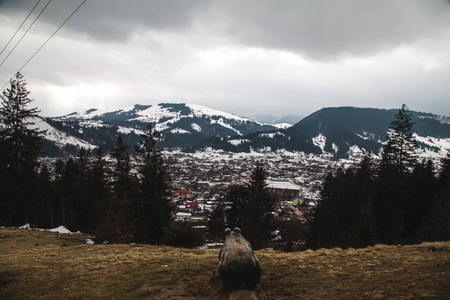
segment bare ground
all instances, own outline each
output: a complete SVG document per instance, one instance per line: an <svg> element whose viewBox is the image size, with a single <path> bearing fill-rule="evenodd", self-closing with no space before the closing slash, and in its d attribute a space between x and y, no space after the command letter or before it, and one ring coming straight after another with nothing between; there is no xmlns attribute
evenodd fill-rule
<svg viewBox="0 0 450 300"><path fill-rule="evenodd" d="M0 299L34 299L63 298L80 299L93 298L124 299L228 299L231 291L224 290L217 275L217 265L218 251L193 250L160 246L128 245L89 245L84 242L90 236L82 234L62 234L30 230L1 228L0 233ZM409 246L391 246L379 245L362 249L327 249L290 253L284 253L268 249L256 252L262 267L261 282L255 290L257 299L450 299L450 241Z"/></svg>

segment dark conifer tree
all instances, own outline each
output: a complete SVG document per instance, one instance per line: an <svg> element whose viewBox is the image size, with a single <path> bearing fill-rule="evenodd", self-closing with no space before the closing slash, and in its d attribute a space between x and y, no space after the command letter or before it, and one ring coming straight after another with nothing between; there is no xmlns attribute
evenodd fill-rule
<svg viewBox="0 0 450 300"><path fill-rule="evenodd" d="M274 229L273 220L275 208L275 200L271 195L266 182L266 176L265 169L262 163L258 163L252 172L250 180L247 186L247 196L246 203L244 207L244 211L245 218L241 221L243 221L242 231L245 235L248 241L252 244L255 249L260 249L268 246L271 240Z"/></svg>
<svg viewBox="0 0 450 300"><path fill-rule="evenodd" d="M323 247L339 247L344 248L353 247L357 248L361 247L365 247L373 243L373 226L371 210L372 202L372 192L374 188L374 169L372 160L369 153L358 164L344 171L340 170L334 175L330 173L324 182L319 203L315 210L311 219L308 241L308 246L315 249Z"/></svg>
<svg viewBox="0 0 450 300"><path fill-rule="evenodd" d="M141 135L142 141L135 147L136 152L137 170L139 175L140 185L140 191L136 208L136 214L137 218L136 223L136 240L143 243L152 243L150 244L160 243L164 234L163 228L168 227L172 219L172 208L170 200L170 179L164 165L163 157L161 151L155 145L158 133L152 130L151 124L149 123L147 132Z"/></svg>
<svg viewBox="0 0 450 300"><path fill-rule="evenodd" d="M95 151L95 157L90 168L88 176L88 180L87 191L88 201L90 209L89 223L90 229L88 232L96 232L97 228L99 228L101 222L107 222L103 216L106 215L105 211L108 207L109 195L107 186L106 173L106 163L103 157L102 149L99 146Z"/></svg>
<svg viewBox="0 0 450 300"><path fill-rule="evenodd" d="M122 137L120 134L117 139L115 144L111 150L110 155L113 161L111 168L111 180L112 190L115 198L120 199L126 198L131 181L131 177L130 172L131 171L130 158L128 152L127 153L128 148L123 141Z"/></svg>
<svg viewBox="0 0 450 300"><path fill-rule="evenodd" d="M78 164L73 158L69 158L62 166L61 170L59 170L60 174L58 181L56 183L56 192L58 199L58 203L59 217L56 221L57 224L61 224L73 231L78 230L80 225L79 222L77 208L77 203L80 199L80 192L82 189L80 178L81 180Z"/></svg>
<svg viewBox="0 0 450 300"><path fill-rule="evenodd" d="M131 167L129 155L127 151L128 147L124 143L120 134L110 153L110 155L113 161L111 165L111 176L110 181L112 193L111 202L108 206L110 208L106 213L108 214L104 218L109 220L107 227L101 235L102 238L112 242L130 242L134 237L134 227L135 217L133 209L134 203L134 185L133 178L131 175Z"/></svg>
<svg viewBox="0 0 450 300"><path fill-rule="evenodd" d="M418 243L422 241L419 233L424 223L426 216L430 215L431 211L436 205L436 193L437 187L433 167L431 160L427 160L429 161L416 164L413 171L407 178L406 195L404 211L403 234L403 243L408 244Z"/></svg>
<svg viewBox="0 0 450 300"><path fill-rule="evenodd" d="M227 226L232 228L236 227L240 227L244 236L252 245L255 249L259 249L268 246L271 240L274 229L273 218L273 214L275 207L275 199L270 194L266 181L266 176L264 167L262 163L258 163L252 172L250 180L248 184L244 186L238 186L232 187L223 200L230 203L230 208L225 211Z"/></svg>
<svg viewBox="0 0 450 300"><path fill-rule="evenodd" d="M376 225L377 242L391 244L404 243L404 231L406 218L405 211L408 199L408 179L416 162L415 152L416 146L413 137L413 123L411 120L411 116L405 104L396 114L394 120L389 127L390 131L385 145L383 151L378 173L378 178L374 198L376 202L374 204L374 210Z"/></svg>
<svg viewBox="0 0 450 300"><path fill-rule="evenodd" d="M40 188L39 199L40 201L38 213L39 214L38 223L39 228L54 228L54 218L55 210L54 188L51 179L50 173L47 166L43 165L40 170L39 177L40 175Z"/></svg>
<svg viewBox="0 0 450 300"><path fill-rule="evenodd" d="M450 241L450 151L445 158L441 159L441 166L440 171L437 177L435 194L434 192L434 206L430 207L429 213L424 215L423 223L420 230L419 235L421 241ZM433 200L428 197L423 201L433 201Z"/></svg>
<svg viewBox="0 0 450 300"><path fill-rule="evenodd" d="M413 136L414 132L413 127L414 123L411 119L411 114L408 110L407 106L403 103L402 107L394 117L394 121L389 125L389 131L383 151L382 156L382 166L388 165L394 167L400 172L407 172L416 164L416 152L417 146Z"/></svg>
<svg viewBox="0 0 450 300"><path fill-rule="evenodd" d="M214 208L209 217L208 226L209 232L212 237L217 238L222 238L225 230L226 229L225 208L225 203L221 200L218 205Z"/></svg>
<svg viewBox="0 0 450 300"><path fill-rule="evenodd" d="M248 198L248 189L244 186L232 186L227 193L224 198L224 202L230 204L230 207L225 211L226 221L227 226L231 228L238 227L243 228L244 224L245 214L245 208L246 202ZM223 231L222 234L223 237Z"/></svg>
<svg viewBox="0 0 450 300"><path fill-rule="evenodd" d="M0 215L0 222L4 224L17 225L21 223L28 222L32 223L36 218L35 212L39 204L36 195L38 191L38 175L37 171L38 167L38 156L40 152L41 144L41 137L44 132L30 127L34 124L34 119L39 117L37 108L29 108L28 106L33 100L28 97L30 93L26 88L26 82L22 74L17 73L14 78L10 80L10 88L5 89L1 95L0 118Z"/></svg>

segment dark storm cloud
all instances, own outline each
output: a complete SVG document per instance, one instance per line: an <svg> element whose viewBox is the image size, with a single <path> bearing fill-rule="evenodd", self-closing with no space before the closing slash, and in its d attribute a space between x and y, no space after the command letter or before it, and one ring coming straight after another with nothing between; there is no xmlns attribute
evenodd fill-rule
<svg viewBox="0 0 450 300"><path fill-rule="evenodd" d="M366 56L425 39L441 38L443 34L447 34L450 27L450 6L445 0L407 1L379 0L375 1L331 0L318 1L302 0L247 0L231 1L171 0L161 1L137 0L133 1L111 0L95 0L86 2L75 18L66 25L66 29L78 32L100 40L124 41L134 32L150 30L184 32L189 35L194 24L203 28L204 39L222 38L223 43L274 49L295 52L305 57L317 60L326 60L352 56ZM49 11L41 17L49 22L58 22L54 16L68 13L82 1L60 1L49 7ZM28 11L32 6L29 1L23 0L3 1L5 9Z"/></svg>
<svg viewBox="0 0 450 300"><path fill-rule="evenodd" d="M400 46L413 43L419 40L439 37L448 32L450 25L450 6L444 0L416 1L394 1L390 0L364 1L335 0L329 1L318 1L296 0L274 1L266 0L256 1L243 0L239 1L216 1L217 13L229 22L227 33L241 43L248 45L278 49L297 52L314 59L330 59L346 56L364 56Z"/></svg>
<svg viewBox="0 0 450 300"><path fill-rule="evenodd" d="M77 13L77 17L72 19L65 27L65 29L81 33L96 39L103 40L121 41L127 39L132 32L149 29L160 30L183 30L189 27L194 18L196 12L209 2L205 1L195 0L192 1L176 0L163 1L153 0L135 0L131 1L115 0L88 0ZM41 16L41 20L56 25L61 25L61 16L69 17L70 13L83 1L63 0L51 4ZM0 3L0 8L4 10L4 14L12 13L16 15L23 14L24 17L35 4L28 0L5 0ZM45 5L47 1L42 1L36 9L36 11L40 11Z"/></svg>

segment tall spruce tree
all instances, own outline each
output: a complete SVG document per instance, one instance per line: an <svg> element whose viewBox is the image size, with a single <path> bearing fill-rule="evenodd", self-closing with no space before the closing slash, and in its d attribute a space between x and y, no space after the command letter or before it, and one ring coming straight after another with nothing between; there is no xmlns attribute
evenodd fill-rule
<svg viewBox="0 0 450 300"><path fill-rule="evenodd" d="M112 190L114 194L115 198L120 199L127 197L127 192L129 188L131 180L130 171L131 171L130 158L128 152L128 146L124 143L121 135L119 135L114 146L111 148L110 155L113 161L111 168L111 180Z"/></svg>
<svg viewBox="0 0 450 300"><path fill-rule="evenodd" d="M103 157L102 149L99 146L95 151L95 157L89 170L87 191L88 201L90 208L91 215L90 216L89 221L91 228L90 232L94 232L101 231L101 226L105 226L104 224L108 222L108 218L104 217L108 214L104 212L108 209L108 202L110 198L109 191L107 187L106 168L106 163Z"/></svg>
<svg viewBox="0 0 450 300"><path fill-rule="evenodd" d="M0 222L4 224L16 225L22 223L27 222L31 223L37 219L36 212L39 205L36 198L38 181L38 158L41 146L41 137L45 131L41 131L32 127L35 118L38 118L39 111L35 108L28 107L33 100L28 97L30 93L26 87L27 84L22 74L18 72L13 79L10 80L10 88L5 89L1 95L0 120Z"/></svg>
<svg viewBox="0 0 450 300"><path fill-rule="evenodd" d="M119 135L110 153L112 159L111 170L110 184L112 192L112 196L108 206L109 208L105 217L110 222L106 223L108 226L104 231L102 238L110 241L111 242L130 242L134 237L135 219L134 210L133 210L135 198L134 191L134 183L131 171L130 157L127 151L129 147L124 144L121 134Z"/></svg>
<svg viewBox="0 0 450 300"><path fill-rule="evenodd" d="M228 227L240 227L244 236L252 245L256 249L267 247L271 240L274 228L273 219L273 214L275 206L275 200L270 193L266 181L266 176L264 167L262 163L258 163L252 172L250 180L248 184L244 186L233 186L224 198L225 202L230 202L231 206L225 212Z"/></svg>
<svg viewBox="0 0 450 300"><path fill-rule="evenodd" d="M247 186L248 194L248 198L245 206L246 216L244 219L243 232L248 240L257 250L268 246L271 240L274 229L273 220L275 208L275 199L271 195L266 182L266 172L262 163L258 163L252 172L249 183Z"/></svg>
<svg viewBox="0 0 450 300"><path fill-rule="evenodd" d="M414 122L412 122L410 113L407 106L404 103L401 108L394 117L394 121L389 125L389 131L382 155L382 166L387 165L395 167L398 171L402 172L409 171L413 167L416 162L416 157L415 157L417 146L413 136L414 132L413 128Z"/></svg>
<svg viewBox="0 0 450 300"><path fill-rule="evenodd" d="M389 126L390 130L383 151L378 173L377 185L375 189L375 197L374 210L376 222L377 241L388 244L405 243L405 226L408 222L405 214L409 196L408 185L409 178L417 159L415 154L416 146L413 136L414 131L411 116L406 105L402 105L402 107L394 117L394 121Z"/></svg>
<svg viewBox="0 0 450 300"><path fill-rule="evenodd" d="M140 182L140 192L136 206L136 241L143 243L149 243L153 244L160 243L164 234L163 228L169 227L172 217L172 208L170 200L170 179L164 165L163 157L160 149L156 148L155 144L158 137L158 132L152 130L151 124L148 124L148 129L145 133L141 135L142 140L139 144L135 146L136 153L137 169Z"/></svg>

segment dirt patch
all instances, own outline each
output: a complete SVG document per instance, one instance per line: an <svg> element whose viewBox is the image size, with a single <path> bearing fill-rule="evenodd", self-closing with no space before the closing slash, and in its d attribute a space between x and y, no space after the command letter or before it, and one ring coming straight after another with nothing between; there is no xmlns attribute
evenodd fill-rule
<svg viewBox="0 0 450 300"><path fill-rule="evenodd" d="M85 242L88 235L71 235L29 230L9 229L0 229L0 299L42 299L55 298L100 299L105 298L128 299L228 299L230 292L223 288L217 274L218 251L193 250L160 246L128 245L90 245ZM362 249L327 249L290 253L283 253L268 249L255 252L262 265L261 283L257 287L255 292L258 299L339 299L413 298L450 299L450 242L424 244L404 247L379 245Z"/></svg>

